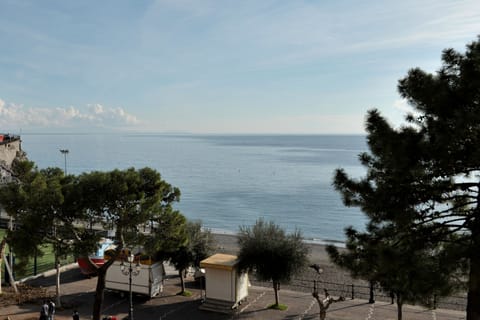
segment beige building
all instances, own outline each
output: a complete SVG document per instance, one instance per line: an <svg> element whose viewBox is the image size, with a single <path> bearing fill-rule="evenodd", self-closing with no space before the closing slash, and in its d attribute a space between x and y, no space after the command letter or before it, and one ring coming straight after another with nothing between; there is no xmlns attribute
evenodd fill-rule
<svg viewBox="0 0 480 320"><path fill-rule="evenodd" d="M200 267L205 269L205 303L199 308L206 310L227 313L231 313L247 298L249 282L247 273L239 272L237 268L238 261L237 256L225 254L215 254L200 262Z"/></svg>

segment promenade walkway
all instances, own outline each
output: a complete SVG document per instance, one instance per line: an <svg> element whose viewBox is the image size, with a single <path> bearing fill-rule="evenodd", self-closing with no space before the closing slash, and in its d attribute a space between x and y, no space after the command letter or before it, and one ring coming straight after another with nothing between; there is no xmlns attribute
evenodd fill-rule
<svg viewBox="0 0 480 320"><path fill-rule="evenodd" d="M193 281L187 281L188 288L193 294L190 298L176 295L179 291L179 279L172 274L166 282L162 295L149 300L139 297L134 298L134 317L138 320L198 319L203 320L258 319L273 320L277 319L294 320L304 320L319 319L319 308L317 303L309 293L280 290L280 302L288 306L288 310L282 311L273 310L266 308L274 302L273 290L269 288L250 286L248 300L240 306L235 314L228 315L199 310L198 308L202 302L202 291L194 285ZM57 310L56 320L64 320L71 319L73 308L78 309L82 319L90 319L95 288L97 279L93 278L89 279L82 276L77 268L65 272L62 276L62 300L67 307L63 310ZM396 320L396 306L385 302L379 302L369 305L367 301L354 299L336 303L331 305L327 314L327 320ZM465 319L465 312L440 309L430 310L417 306L405 305L404 310L404 320L456 320ZM0 307L0 320L8 319L13 320L38 320L40 301L38 303ZM107 315L116 315L118 319L122 319L128 315L128 299L112 292L106 292L103 313ZM54 276L49 276L29 281L33 285L40 285L55 293Z"/></svg>

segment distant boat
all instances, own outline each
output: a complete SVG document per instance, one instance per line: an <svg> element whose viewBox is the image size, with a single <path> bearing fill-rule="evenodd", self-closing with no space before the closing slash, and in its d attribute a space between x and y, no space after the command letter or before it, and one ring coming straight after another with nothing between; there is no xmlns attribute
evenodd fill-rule
<svg viewBox="0 0 480 320"><path fill-rule="evenodd" d="M110 248L113 244L113 240L107 238L103 238L99 243L99 247L96 252L89 256L90 259L96 266L101 267L105 263L104 254L106 250ZM97 274L97 271L95 267L91 266L89 262L88 263L88 258L78 258L77 260L81 273L87 276L93 276Z"/></svg>

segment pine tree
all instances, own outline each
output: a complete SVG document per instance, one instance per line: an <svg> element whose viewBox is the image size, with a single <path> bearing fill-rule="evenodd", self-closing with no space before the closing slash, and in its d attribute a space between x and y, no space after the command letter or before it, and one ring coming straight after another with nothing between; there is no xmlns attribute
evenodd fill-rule
<svg viewBox="0 0 480 320"><path fill-rule="evenodd" d="M396 256L396 251L400 249L412 259L411 263L424 261L431 269L434 263L442 273L456 272L468 265L468 293L467 320L480 320L480 261L480 191L480 87L480 40L467 46L466 54L462 54L450 49L444 51L442 57L443 65L436 74L429 74L417 68L409 71L406 77L399 81L399 93L413 106L413 112L407 115L408 124L395 130L375 109L369 112L366 123L369 152L361 155L360 160L367 169L366 177L358 180L352 179L342 169L336 172L334 185L341 192L346 205L359 207L368 217L371 225L377 228L376 235L382 235L374 249L383 254ZM392 272L397 274L405 269L398 265ZM356 236L349 240L358 247ZM417 291L421 289L412 284L409 289ZM380 272L389 265L379 265ZM383 231L387 228L393 228L386 235ZM420 263L416 269L425 267Z"/></svg>

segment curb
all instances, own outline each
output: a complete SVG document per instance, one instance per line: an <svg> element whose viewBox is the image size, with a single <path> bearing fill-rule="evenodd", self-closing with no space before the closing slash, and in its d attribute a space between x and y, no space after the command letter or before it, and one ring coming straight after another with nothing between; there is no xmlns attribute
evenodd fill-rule
<svg viewBox="0 0 480 320"><path fill-rule="evenodd" d="M24 278L23 278L19 280L15 281L16 284L23 283L43 277L48 277L53 275L56 274L56 269L52 269L42 273ZM75 262L64 266L60 267L60 272L62 272L70 270L76 268L78 268L78 263Z"/></svg>

